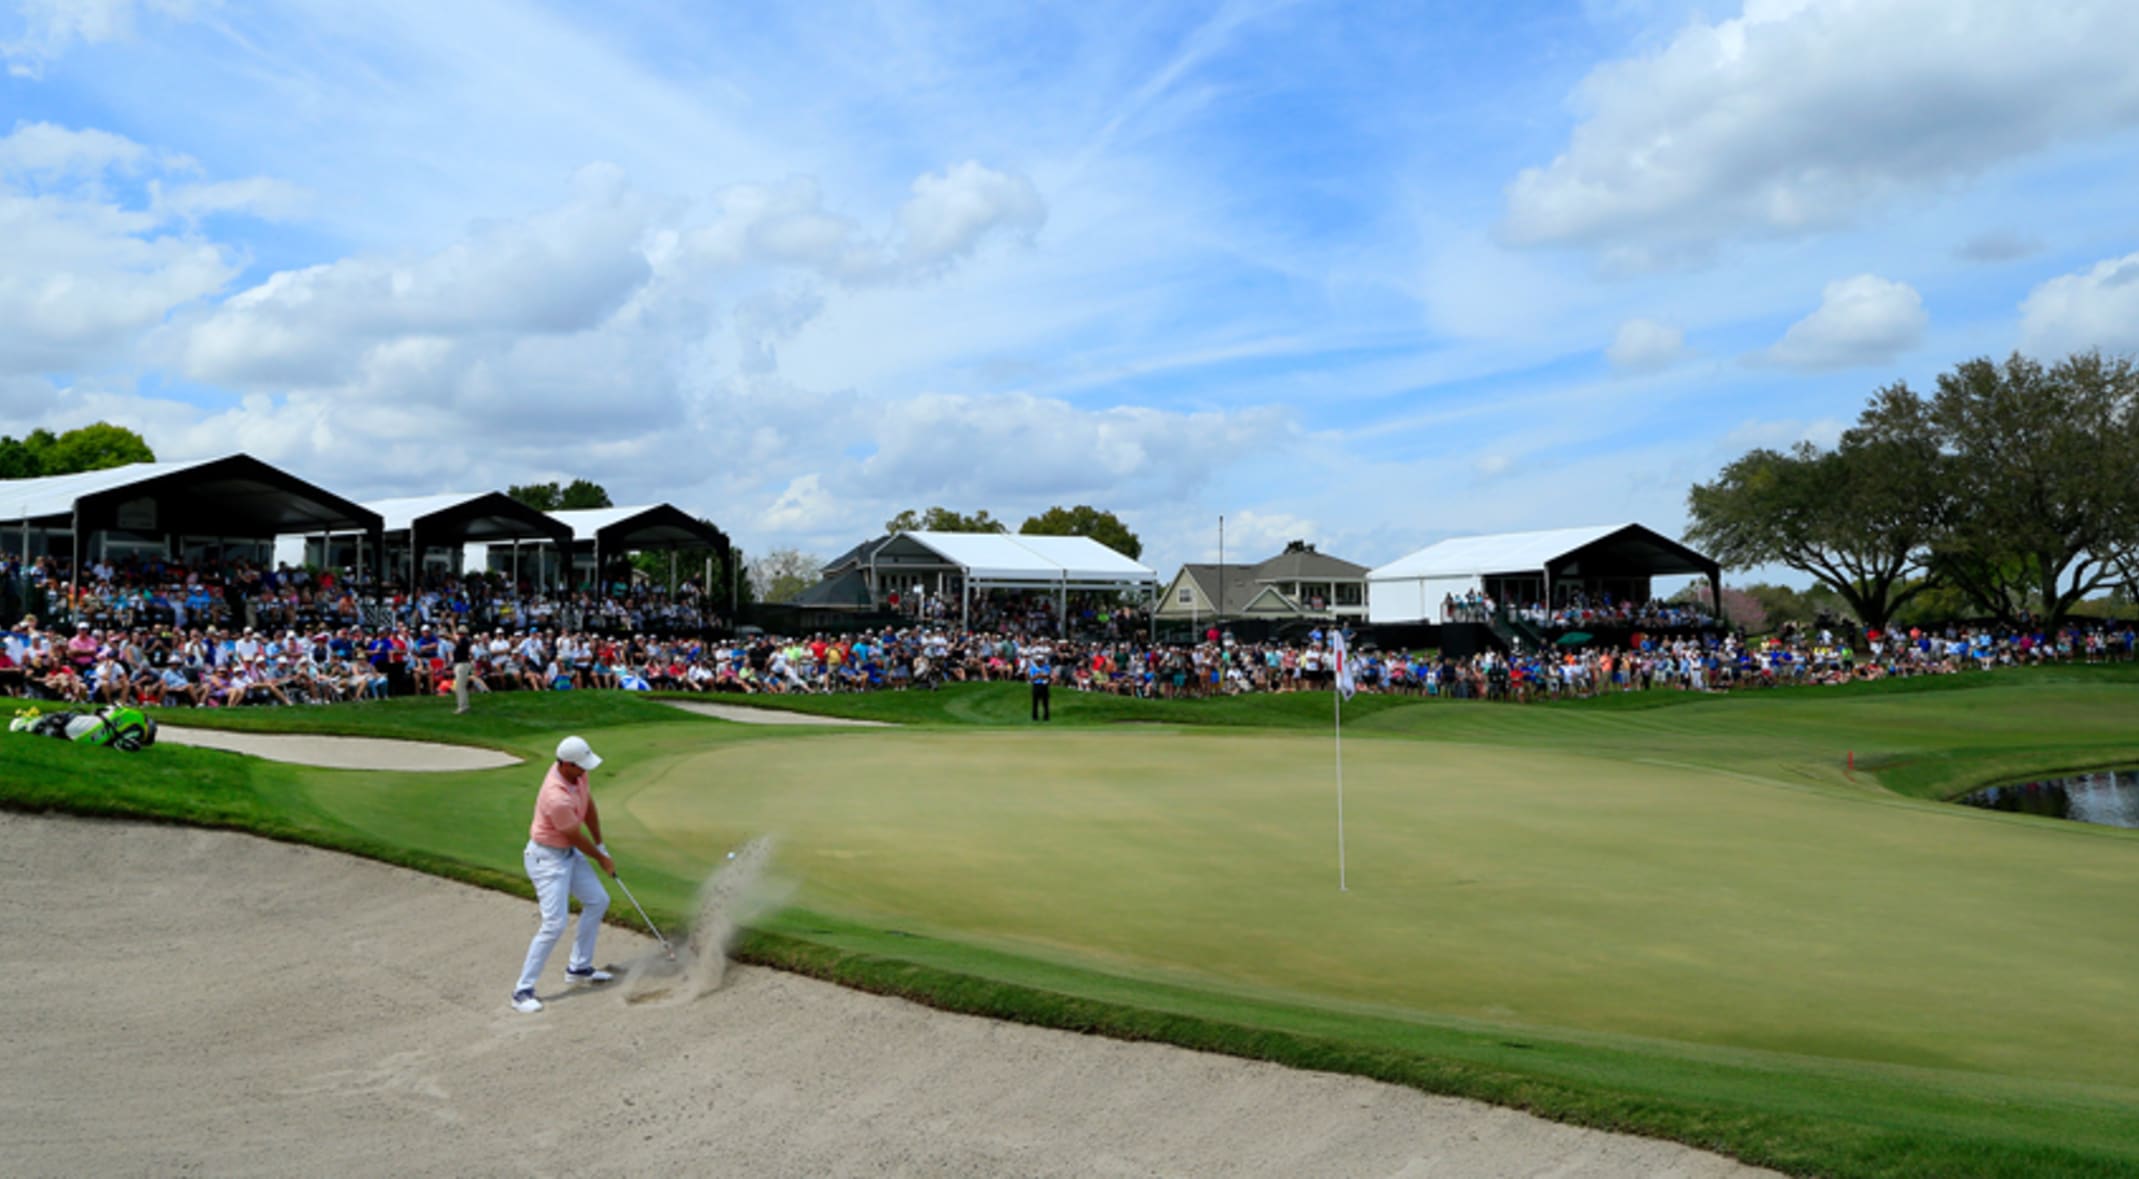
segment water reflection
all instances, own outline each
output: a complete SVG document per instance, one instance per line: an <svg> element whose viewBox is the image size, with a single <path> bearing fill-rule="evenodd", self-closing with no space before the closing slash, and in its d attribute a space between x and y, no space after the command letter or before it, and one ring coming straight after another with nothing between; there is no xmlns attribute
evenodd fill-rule
<svg viewBox="0 0 2139 1179"><path fill-rule="evenodd" d="M1960 803L1999 811L2018 812L2126 828L2139 828L2139 769L2120 769L1990 788L1962 797Z"/></svg>

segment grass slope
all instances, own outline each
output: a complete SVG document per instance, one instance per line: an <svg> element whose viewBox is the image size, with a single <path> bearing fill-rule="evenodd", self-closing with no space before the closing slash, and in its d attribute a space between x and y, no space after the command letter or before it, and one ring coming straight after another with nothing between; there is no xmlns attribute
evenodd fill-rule
<svg viewBox="0 0 2139 1179"><path fill-rule="evenodd" d="M2127 1174L2139 1166L2139 1099L2115 1065L2118 1003L2090 1012L2027 999L2002 1037L1988 1015L1959 1030L1960 1057L1938 1050L1937 1019L1910 1010L1996 1009L2001 995L1977 993L1980 974L2056 968L2072 929L1970 928L1970 906L2041 873L2128 896L2137 844L2119 834L1925 808L1879 788L1939 797L1984 778L2139 758L2134 677L2078 669L1869 691L1812 689L1712 700L1667 695L1532 709L1359 698L1345 716L1354 805L1402 810L1402 792L1367 767L1379 757L1401 767L1507 750L1623 770L1619 811L1576 825L1529 794L1467 798L1462 841L1408 863L1368 838L1357 850L1380 876L1346 920L1316 931L1314 905L1328 905L1325 789L1313 784L1296 804L1281 791L1291 759L1320 759L1328 696L1178 703L1058 696L1057 730L962 738L942 728L1030 729L1016 686L798 701L805 708L919 724L920 733L755 729L694 718L642 699L596 695L492 697L469 719L432 700L343 709L183 714L188 723L462 740L539 758L563 731L585 732L603 752L612 844L627 852L636 891L670 922L722 844L780 817L812 902L769 921L745 943L745 956L950 1008L1350 1072L1526 1107L1569 1121L1667 1136L1805 1174ZM448 776L296 770L203 750L165 748L135 759L20 738L0 740L0 803L233 826L355 851L519 892L518 851L533 783L528 767ZM1766 923L1736 934L1721 902L1687 927L1600 928L1596 865L1618 856L1610 887L1706 870ZM1212 746L1268 779L1249 789L1136 794L1108 772L1110 758L1202 760ZM1813 835L1750 859L1713 853L1744 814L1690 814L1682 803L1633 806L1626 790L1700 791ZM1806 919L1772 958L1806 962L1782 980L1707 943L1783 928L1793 913ZM1922 948L1974 942L1969 974L1892 981ZM1892 934L1876 994L1861 994L1822 940L1856 955L1877 951L1881 929ZM2066 989L2128 984L2114 950L2091 945ZM1496 976L1523 992L1524 1011L1496 1012L1474 1002ZM1415 916L1383 895L1400 869L1412 901L1457 897ZM972 785L1058 777L1066 798ZM917 832L951 824L981 845L929 845ZM1148 952L1189 930L1192 967ZM1460 935L1467 947L1457 963L1420 956ZM1897 1013L1883 1044L1858 1033L1880 1013ZM1793 869L1821 887L1778 904ZM1000 846L1006 832L1053 830L1064 838ZM1909 832L1969 830L1959 849ZM1727 1017L1740 993L1759 1018L1743 1028ZM1684 960L1641 958L1672 935ZM1597 1017L1648 1010L1671 1027ZM1032 867L1005 897L1004 862ZM1962 878L1970 859L1994 862L1982 880ZM2036 844L2059 853L1995 863ZM1880 767L1849 779L1841 757ZM1175 874L1152 877L1159 843ZM2042 1077L2068 1066L2094 1084Z"/></svg>

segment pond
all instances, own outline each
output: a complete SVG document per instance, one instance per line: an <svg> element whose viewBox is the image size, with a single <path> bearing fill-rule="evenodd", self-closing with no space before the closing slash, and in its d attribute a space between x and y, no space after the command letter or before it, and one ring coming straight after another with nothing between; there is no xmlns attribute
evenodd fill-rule
<svg viewBox="0 0 2139 1179"><path fill-rule="evenodd" d="M1993 787L1976 791L1957 800L1965 804L1999 811L2017 812L2125 828L2139 828L2139 768L2127 768Z"/></svg>

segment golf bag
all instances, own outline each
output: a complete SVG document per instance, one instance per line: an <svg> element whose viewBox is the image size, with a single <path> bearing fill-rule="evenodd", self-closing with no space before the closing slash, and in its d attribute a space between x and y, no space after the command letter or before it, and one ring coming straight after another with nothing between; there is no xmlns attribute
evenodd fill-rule
<svg viewBox="0 0 2139 1179"><path fill-rule="evenodd" d="M117 705L108 705L90 713L63 712L18 716L10 725L11 731L23 732L86 744L137 752L154 744L157 728L156 722L135 709Z"/></svg>

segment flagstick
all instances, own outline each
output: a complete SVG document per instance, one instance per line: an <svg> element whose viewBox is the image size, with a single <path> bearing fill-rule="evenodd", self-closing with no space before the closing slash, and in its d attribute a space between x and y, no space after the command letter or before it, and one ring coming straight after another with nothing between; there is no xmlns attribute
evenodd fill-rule
<svg viewBox="0 0 2139 1179"><path fill-rule="evenodd" d="M1341 733L1341 711L1342 691L1333 691L1333 710L1335 714L1337 806L1337 826L1340 876L1340 891L1348 891L1346 879L1343 807L1343 787Z"/></svg>

